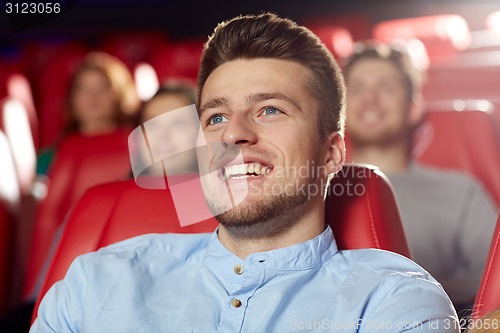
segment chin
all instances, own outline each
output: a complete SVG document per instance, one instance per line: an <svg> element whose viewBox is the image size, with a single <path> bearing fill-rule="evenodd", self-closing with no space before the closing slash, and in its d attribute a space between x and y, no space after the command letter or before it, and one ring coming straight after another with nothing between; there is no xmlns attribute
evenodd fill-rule
<svg viewBox="0 0 500 333"><path fill-rule="evenodd" d="M262 238L274 236L284 232L296 224L299 220L300 213L304 211L303 207L309 199L307 197L297 194L289 196L284 194L274 196L270 198L264 198L260 200L255 199L250 201L246 200L239 205L231 209L216 216L216 218L226 230L234 236L240 238Z"/></svg>

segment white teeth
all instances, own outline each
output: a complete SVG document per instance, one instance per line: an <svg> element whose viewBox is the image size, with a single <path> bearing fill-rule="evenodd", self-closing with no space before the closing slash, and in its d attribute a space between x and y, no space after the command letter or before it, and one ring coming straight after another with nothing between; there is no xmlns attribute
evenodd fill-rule
<svg viewBox="0 0 500 333"><path fill-rule="evenodd" d="M261 165L259 163L255 163L257 164L254 164L254 173L259 174L260 174L261 170Z"/></svg>
<svg viewBox="0 0 500 333"><path fill-rule="evenodd" d="M265 175L271 172L272 167L268 167L264 166L257 162L252 163L238 164L227 166L223 169L223 177L225 180L230 179L234 179L251 177L261 175Z"/></svg>
<svg viewBox="0 0 500 333"><path fill-rule="evenodd" d="M366 122L370 122L370 123L378 121L380 118L380 116L379 112L373 111L367 111L363 113L363 120Z"/></svg>

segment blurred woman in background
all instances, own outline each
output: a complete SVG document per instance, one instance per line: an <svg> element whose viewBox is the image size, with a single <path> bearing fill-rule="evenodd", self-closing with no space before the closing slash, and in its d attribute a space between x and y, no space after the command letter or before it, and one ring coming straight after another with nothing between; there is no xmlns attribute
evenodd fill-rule
<svg viewBox="0 0 500 333"><path fill-rule="evenodd" d="M88 54L73 74L71 81L64 108L65 123L59 139L56 145L72 134L79 133L86 136L91 136L109 133L125 125L129 125L132 118L138 109L140 102L137 96L133 79L126 66L118 59L104 52L93 52ZM57 148L49 147L42 151L38 160L37 175L43 175L47 174Z"/></svg>
<svg viewBox="0 0 500 333"><path fill-rule="evenodd" d="M34 192L40 202L37 208L30 239L25 240L26 254L20 254L18 260L24 268L21 298L24 305L9 318L17 318L7 324L2 323L1 331L14 327L18 331L28 331L33 303L45 274L53 248L57 243L58 236L70 209L89 188L103 183L127 179L129 174L130 166L127 140L132 124L140 105L132 76L125 65L118 59L106 53L100 52L93 52L88 54L75 70L68 89L64 110L65 124L56 143L42 151L38 160L37 172L39 180L37 184L38 190Z"/></svg>

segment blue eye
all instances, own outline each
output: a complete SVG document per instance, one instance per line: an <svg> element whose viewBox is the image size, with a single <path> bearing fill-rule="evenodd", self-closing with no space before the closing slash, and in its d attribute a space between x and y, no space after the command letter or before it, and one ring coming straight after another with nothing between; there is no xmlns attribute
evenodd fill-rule
<svg viewBox="0 0 500 333"><path fill-rule="evenodd" d="M215 115L210 118L209 123L210 125L214 125L222 123L227 121L227 118L222 115L218 114L219 115Z"/></svg>
<svg viewBox="0 0 500 333"><path fill-rule="evenodd" d="M266 115L275 115L281 113L281 111L276 108L272 107L265 107L263 113Z"/></svg>

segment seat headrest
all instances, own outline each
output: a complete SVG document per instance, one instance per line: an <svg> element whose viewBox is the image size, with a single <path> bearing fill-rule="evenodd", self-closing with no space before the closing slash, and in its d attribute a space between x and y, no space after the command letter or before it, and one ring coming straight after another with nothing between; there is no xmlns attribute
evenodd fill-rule
<svg viewBox="0 0 500 333"><path fill-rule="evenodd" d="M434 16L429 16L399 19L384 21L377 24L373 30L373 37L378 40L386 43L390 43L398 39L402 40L415 38L421 40L424 44L430 57L434 55L443 54L455 53L459 50L463 50L470 46L471 38L471 34L467 23L464 18L458 15L436 15Z"/></svg>
<svg viewBox="0 0 500 333"><path fill-rule="evenodd" d="M339 248L348 249L365 248L369 247L389 250L410 257L410 253L404 233L398 208L394 196L393 190L386 176L376 167L365 164L348 164L334 177L326 202L326 210L325 214L326 222L332 226Z"/></svg>

